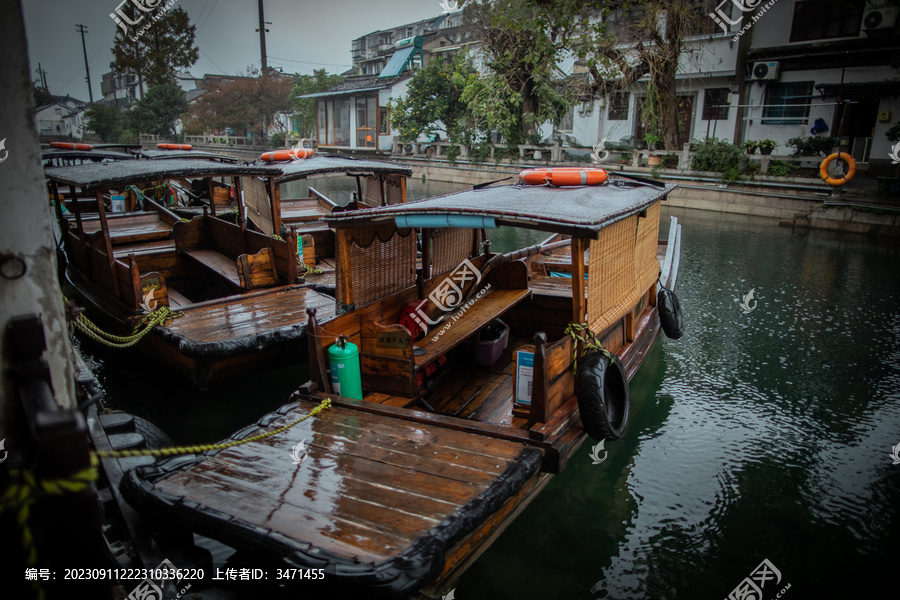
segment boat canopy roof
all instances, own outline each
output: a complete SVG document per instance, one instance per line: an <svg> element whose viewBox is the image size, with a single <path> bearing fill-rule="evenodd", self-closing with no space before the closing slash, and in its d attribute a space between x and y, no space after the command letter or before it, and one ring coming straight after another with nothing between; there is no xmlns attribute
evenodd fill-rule
<svg viewBox="0 0 900 600"><path fill-rule="evenodd" d="M338 228L370 222L393 220L398 227L444 227L493 228L504 225L562 233L583 237L596 238L599 230L620 220L641 212L664 197L676 187L674 183L659 187L627 181L616 180L602 186L556 187L549 186L517 185L485 187L403 204L330 214L323 218L330 226Z"/></svg>
<svg viewBox="0 0 900 600"><path fill-rule="evenodd" d="M306 178L310 176L331 173L345 173L349 175L392 174L407 176L411 176L413 170L408 167L389 162L359 159L337 156L312 155L312 157L290 162L277 163L277 166L283 170L284 175L277 179L278 184ZM259 162L255 164L272 164Z"/></svg>
<svg viewBox="0 0 900 600"><path fill-rule="evenodd" d="M283 171L277 166L230 164L205 160L171 159L173 160L132 160L45 168L45 174L49 180L60 184L80 186L82 190L93 190L147 181L186 177L222 177L245 176L279 177Z"/></svg>
<svg viewBox="0 0 900 600"><path fill-rule="evenodd" d="M128 160L136 158L130 154L114 151L98 149L96 147L92 150L69 150L53 148L42 149L41 156L42 160L62 158L63 159L85 159L98 161L103 160Z"/></svg>
<svg viewBox="0 0 900 600"><path fill-rule="evenodd" d="M233 162L240 161L237 157L199 150L171 150L148 149L144 150L137 150L131 151L136 155L143 158L154 159L206 159Z"/></svg>

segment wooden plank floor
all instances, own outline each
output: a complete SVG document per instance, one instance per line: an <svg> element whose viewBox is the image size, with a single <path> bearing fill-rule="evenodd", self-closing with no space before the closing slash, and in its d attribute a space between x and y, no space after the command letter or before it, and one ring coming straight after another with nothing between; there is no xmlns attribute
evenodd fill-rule
<svg viewBox="0 0 900 600"><path fill-rule="evenodd" d="M349 558L371 563L398 555L446 518L486 491L493 482L522 451L522 444L335 406L277 436L223 451L184 471L178 471L157 483L157 489L183 498L271 532ZM314 404L306 402L269 424L268 429L276 428L305 414ZM299 464L293 464L291 449L304 439L310 454Z"/></svg>
<svg viewBox="0 0 900 600"><path fill-rule="evenodd" d="M281 217L284 222L289 223L308 221L316 221L323 216L330 214L331 211L319 205L317 201L312 200L308 201L281 202Z"/></svg>
<svg viewBox="0 0 900 600"><path fill-rule="evenodd" d="M182 308L183 316L167 322L167 326L172 332L200 342L218 342L257 334L292 325L306 325L308 317L305 312L307 308L318 308L317 316L321 321L334 316L335 305L334 298L307 288L272 289L271 293L253 294L246 297L238 296L229 297L220 302L198 306Z"/></svg>
<svg viewBox="0 0 900 600"><path fill-rule="evenodd" d="M156 213L146 213L121 217L109 217L108 222L111 242L115 245L122 244L130 244L149 241L166 239L172 235L172 226L160 220ZM82 222L85 233L90 234L101 230L100 219Z"/></svg>

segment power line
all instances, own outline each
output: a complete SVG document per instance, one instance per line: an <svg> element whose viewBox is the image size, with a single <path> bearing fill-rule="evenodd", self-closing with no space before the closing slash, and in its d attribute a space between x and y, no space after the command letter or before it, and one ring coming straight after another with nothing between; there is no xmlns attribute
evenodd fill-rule
<svg viewBox="0 0 900 600"><path fill-rule="evenodd" d="M293 62L297 63L314 65L327 66L347 67L351 67L353 64L338 64L318 62L302 61L290 59L268 55L268 58L289 62Z"/></svg>

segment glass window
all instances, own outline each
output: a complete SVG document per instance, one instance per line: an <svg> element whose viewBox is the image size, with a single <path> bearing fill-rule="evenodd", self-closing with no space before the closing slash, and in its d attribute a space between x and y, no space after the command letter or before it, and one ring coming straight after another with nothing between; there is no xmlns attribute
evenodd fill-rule
<svg viewBox="0 0 900 600"><path fill-rule="evenodd" d="M629 114L630 92L617 92L609 94L608 120L627 120Z"/></svg>
<svg viewBox="0 0 900 600"><path fill-rule="evenodd" d="M350 119L351 103L349 98L344 98L334 100L334 139L333 146L344 146L349 147L351 142L350 131Z"/></svg>
<svg viewBox="0 0 900 600"><path fill-rule="evenodd" d="M329 99L326 103L326 120L327 126L326 145L334 145L334 101Z"/></svg>
<svg viewBox="0 0 900 600"><path fill-rule="evenodd" d="M326 107L327 101L323 100L319 100L317 103L318 129L318 142L323 145L327 144L327 128Z"/></svg>
<svg viewBox="0 0 900 600"><path fill-rule="evenodd" d="M728 100L729 88L716 88L714 89L706 89L704 96L703 120L727 120L729 112Z"/></svg>
<svg viewBox="0 0 900 600"><path fill-rule="evenodd" d="M567 112L562 118L560 122L556 127L556 131L565 132L572 132L573 128L574 114L574 107L571 105Z"/></svg>
<svg viewBox="0 0 900 600"><path fill-rule="evenodd" d="M389 112L387 107L379 107L379 133L385 135L390 134L390 121Z"/></svg>
<svg viewBox="0 0 900 600"><path fill-rule="evenodd" d="M809 115L809 105L812 99L813 86L814 82L773 83L769 83L766 89L762 119L762 124L805 124Z"/></svg>
<svg viewBox="0 0 900 600"><path fill-rule="evenodd" d="M794 42L844 37L855 37L859 35L864 2L828 2L824 0L802 0L795 4L790 38L790 42Z"/></svg>

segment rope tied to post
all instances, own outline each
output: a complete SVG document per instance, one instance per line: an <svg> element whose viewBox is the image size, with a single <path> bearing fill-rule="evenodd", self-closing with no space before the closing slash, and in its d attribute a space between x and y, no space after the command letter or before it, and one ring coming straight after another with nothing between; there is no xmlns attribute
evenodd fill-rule
<svg viewBox="0 0 900 600"><path fill-rule="evenodd" d="M582 343L582 356L589 350L593 350L602 353L612 361L612 354L606 349L602 345L594 333L590 329L586 323L581 324L569 323L564 332L565 335L569 335L573 341L573 372L577 373L578 349L578 343Z"/></svg>
<svg viewBox="0 0 900 600"><path fill-rule="evenodd" d="M149 333L155 326L164 324L167 320L180 317L183 313L172 311L168 306L160 306L143 318L135 327L131 335L125 336L120 336L104 331L83 314L79 314L73 321L75 328L96 342L115 348L127 348L133 346Z"/></svg>

